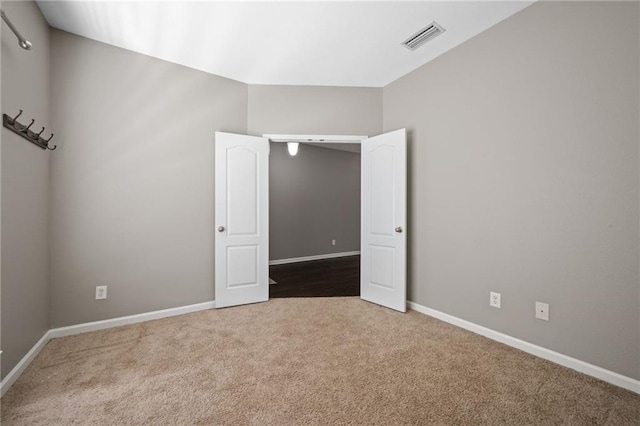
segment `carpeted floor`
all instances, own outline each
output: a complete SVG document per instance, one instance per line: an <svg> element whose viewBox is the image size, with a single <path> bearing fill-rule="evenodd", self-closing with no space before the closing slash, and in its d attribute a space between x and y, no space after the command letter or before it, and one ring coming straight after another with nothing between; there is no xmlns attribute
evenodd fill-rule
<svg viewBox="0 0 640 426"><path fill-rule="evenodd" d="M203 312L52 340L2 399L2 425L84 424L91 425L150 424L310 425L485 424L535 425L557 424L640 425L640 396L415 312L402 314L353 298L314 298L306 299L276 299L265 303Z"/></svg>

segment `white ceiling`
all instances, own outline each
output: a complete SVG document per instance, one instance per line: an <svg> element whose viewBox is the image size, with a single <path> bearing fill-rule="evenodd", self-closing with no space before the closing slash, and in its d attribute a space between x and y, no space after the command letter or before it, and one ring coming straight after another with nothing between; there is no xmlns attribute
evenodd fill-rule
<svg viewBox="0 0 640 426"><path fill-rule="evenodd" d="M148 1L54 1L39 0L38 4L49 24L53 27L92 39L214 74L252 84L318 85L382 87L528 6L534 1L439 1L381 2L362 1L342 2L290 2ZM447 31L413 52L400 45L402 41L435 20Z"/></svg>

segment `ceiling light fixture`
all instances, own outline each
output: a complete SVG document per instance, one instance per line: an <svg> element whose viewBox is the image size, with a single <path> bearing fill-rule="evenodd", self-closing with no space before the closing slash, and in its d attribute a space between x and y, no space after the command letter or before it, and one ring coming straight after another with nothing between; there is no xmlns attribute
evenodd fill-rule
<svg viewBox="0 0 640 426"><path fill-rule="evenodd" d="M287 142L287 145L288 151L291 156L295 156L297 154L299 146L299 143L297 142Z"/></svg>

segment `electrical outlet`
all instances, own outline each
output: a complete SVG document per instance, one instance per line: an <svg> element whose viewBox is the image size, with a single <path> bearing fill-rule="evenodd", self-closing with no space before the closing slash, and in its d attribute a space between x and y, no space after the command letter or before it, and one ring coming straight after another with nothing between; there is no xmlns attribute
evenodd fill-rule
<svg viewBox="0 0 640 426"><path fill-rule="evenodd" d="M332 246L335 246L336 245L336 241L334 238L332 241Z"/></svg>
<svg viewBox="0 0 640 426"><path fill-rule="evenodd" d="M496 292L490 292L490 306L493 307L497 308L501 308L501 294Z"/></svg>
<svg viewBox="0 0 640 426"><path fill-rule="evenodd" d="M96 286L95 299L97 300L106 299L107 297L107 287L106 285L104 286Z"/></svg>
<svg viewBox="0 0 640 426"><path fill-rule="evenodd" d="M539 319L546 321L549 321L549 304L540 302L535 302L535 311L536 309L535 316L538 320Z"/></svg>

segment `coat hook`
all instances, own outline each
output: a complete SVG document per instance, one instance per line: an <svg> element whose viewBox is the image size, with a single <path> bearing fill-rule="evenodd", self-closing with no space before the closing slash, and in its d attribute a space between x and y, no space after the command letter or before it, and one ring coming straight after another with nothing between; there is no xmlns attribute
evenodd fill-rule
<svg viewBox="0 0 640 426"><path fill-rule="evenodd" d="M12 118L11 123L13 126L20 115L24 112L22 111L24 110L20 109L18 114L13 118Z"/></svg>
<svg viewBox="0 0 640 426"><path fill-rule="evenodd" d="M31 123L26 127L22 129L22 133L23 132L27 133L29 129L33 124L35 121L35 119L32 119Z"/></svg>
<svg viewBox="0 0 640 426"><path fill-rule="evenodd" d="M19 112L13 118L6 114L3 114L3 126L9 130L17 134L42 149L54 150L58 147L55 145L48 146L54 136L52 132L46 141L42 135L43 135L46 129L47 128L43 126L40 131L36 133L32 128L35 122L35 119L31 119L31 121L27 126L17 121L19 117L23 114L23 110L19 108Z"/></svg>
<svg viewBox="0 0 640 426"><path fill-rule="evenodd" d="M53 138L54 134L52 133L50 137L45 142L45 143L47 147L47 149L51 150L55 150L57 147L57 145L54 145L53 148L50 148L48 145L49 141Z"/></svg>

